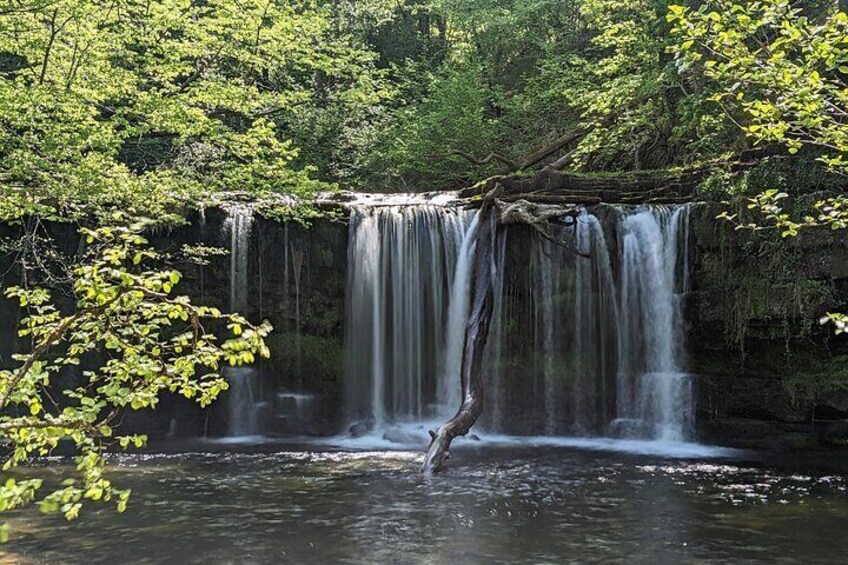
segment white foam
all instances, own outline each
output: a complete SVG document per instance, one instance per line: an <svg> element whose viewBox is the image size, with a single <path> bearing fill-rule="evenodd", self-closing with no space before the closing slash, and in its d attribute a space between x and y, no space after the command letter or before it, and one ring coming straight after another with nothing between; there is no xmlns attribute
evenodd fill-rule
<svg viewBox="0 0 848 565"><path fill-rule="evenodd" d="M239 436L228 436L212 438L202 438L201 442L210 444L231 445L254 445L278 442L279 441L269 437L260 435L243 435Z"/></svg>
<svg viewBox="0 0 848 565"><path fill-rule="evenodd" d="M345 203L354 206L407 206L420 205L449 206L456 205L459 200L459 191L445 191L443 192L409 193L394 193L390 194L382 193L349 193L351 200Z"/></svg>
<svg viewBox="0 0 848 565"><path fill-rule="evenodd" d="M739 450L682 441L572 437L546 436L496 436L481 436L481 440L488 444L536 447L557 447L599 451L606 451L642 455L650 455L674 458L719 458L738 457L743 453Z"/></svg>
<svg viewBox="0 0 848 565"><path fill-rule="evenodd" d="M684 459L705 459L738 457L745 453L740 450L682 441L635 439L620 439L596 437L522 436L495 434L472 430L468 436L455 439L452 448L462 448L472 446L484 446L488 448L509 447L544 447L613 452ZM425 449L430 440L428 430L437 429L443 422L435 421L403 423L382 428L357 437L346 435L335 436L310 442L335 447L354 450L394 450Z"/></svg>

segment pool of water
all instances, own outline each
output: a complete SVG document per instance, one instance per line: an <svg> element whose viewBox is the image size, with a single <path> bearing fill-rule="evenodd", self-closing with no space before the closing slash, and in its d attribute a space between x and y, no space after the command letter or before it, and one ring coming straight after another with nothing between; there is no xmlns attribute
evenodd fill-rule
<svg viewBox="0 0 848 565"><path fill-rule="evenodd" d="M507 443L457 446L448 472L429 481L419 473L422 451L373 450L361 451L329 446L264 446L256 452L233 452L234 445L192 446L205 452L148 454L112 458L112 479L134 490L130 506L125 514L89 504L75 523L26 511L11 518L12 540L0 549L0 563L434 563L844 563L848 528L848 481L831 459L826 467L752 459L752 455L723 453L721 458L685 458L592 448L567 443L525 446Z"/></svg>

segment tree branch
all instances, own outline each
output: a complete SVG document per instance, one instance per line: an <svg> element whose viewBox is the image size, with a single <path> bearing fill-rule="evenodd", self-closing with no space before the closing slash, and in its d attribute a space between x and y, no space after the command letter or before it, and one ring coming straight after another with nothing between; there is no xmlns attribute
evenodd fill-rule
<svg viewBox="0 0 848 565"><path fill-rule="evenodd" d="M480 166L488 164L494 161L499 161L508 167L509 171L514 171L520 168L518 164L514 161L496 152L490 152L484 159L478 159L471 155L465 152L457 150L452 150L447 156L456 155L463 158L476 165Z"/></svg>

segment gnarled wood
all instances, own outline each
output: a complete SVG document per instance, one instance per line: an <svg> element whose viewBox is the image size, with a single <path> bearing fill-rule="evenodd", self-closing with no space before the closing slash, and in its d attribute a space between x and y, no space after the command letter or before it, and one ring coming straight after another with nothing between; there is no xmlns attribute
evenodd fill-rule
<svg viewBox="0 0 848 565"><path fill-rule="evenodd" d="M432 475L444 470L448 459L451 442L457 437L466 435L482 413L484 402L483 372L484 352L494 307L494 241L498 226L493 207L493 193L486 198L480 212L480 221L477 233L472 305L469 320L466 327L465 342L461 371L462 403L455 415L437 430L430 430L431 442L424 460L423 469L425 474Z"/></svg>
<svg viewBox="0 0 848 565"><path fill-rule="evenodd" d="M431 441L423 465L423 471L430 476L443 470L447 463L451 443L456 437L466 435L482 413L484 402L484 377L483 372L484 354L494 307L495 245L497 230L506 225L520 223L529 225L542 237L558 245L565 245L551 236L547 227L553 223L569 226L575 225L579 211L571 207L540 204L523 201L507 203L495 200L503 195L504 187L496 182L484 199L479 213L481 217L477 233L471 312L466 328L461 374L462 402L456 414L437 430L430 431Z"/></svg>
<svg viewBox="0 0 848 565"><path fill-rule="evenodd" d="M721 161L684 169L649 171L637 171L608 174L587 174L562 172L546 168L531 176L506 175L492 177L459 193L462 198L472 198L484 194L497 184L503 186L503 193L499 198L506 201L526 200L537 203L558 204L581 204L588 205L602 203L638 204L649 203L676 203L691 196L700 183L717 171L741 172L752 166L753 162L733 162Z"/></svg>
<svg viewBox="0 0 848 565"><path fill-rule="evenodd" d="M564 155L545 167L546 169L555 170L561 170L565 168L573 163L577 154L578 149L574 148L568 152Z"/></svg>
<svg viewBox="0 0 848 565"><path fill-rule="evenodd" d="M581 139L594 130L594 126L580 126L574 130L570 131L556 139L555 141L538 150L523 160L520 165L519 169L526 169L534 166L570 144Z"/></svg>
<svg viewBox="0 0 848 565"><path fill-rule="evenodd" d="M547 204L520 199L512 202L497 201L498 221L501 225L505 225L521 223L530 226L538 236L554 244L565 248L582 257L588 258L590 255L579 251L554 238L549 231L549 225L554 224L569 227L574 227L580 214L580 210L571 205L555 204Z"/></svg>

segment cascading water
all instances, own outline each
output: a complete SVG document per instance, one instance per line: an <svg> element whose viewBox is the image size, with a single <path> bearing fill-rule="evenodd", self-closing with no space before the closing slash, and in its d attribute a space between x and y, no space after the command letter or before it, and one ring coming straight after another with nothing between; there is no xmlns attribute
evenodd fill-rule
<svg viewBox="0 0 848 565"><path fill-rule="evenodd" d="M258 413L254 385L256 381L256 373L254 369L245 367L227 367L224 373L229 385L227 400L228 410L228 423L227 436L232 437L242 437L259 435Z"/></svg>
<svg viewBox="0 0 848 565"><path fill-rule="evenodd" d="M253 211L250 206L234 204L226 209L228 214L224 227L230 238L230 309L234 312L244 313L248 305L248 282L250 233L253 220ZM255 369L248 367L228 367L223 371L229 386L227 398L228 416L228 436L235 437L259 435L259 410L262 403L257 403L258 393L258 376Z"/></svg>
<svg viewBox="0 0 848 565"><path fill-rule="evenodd" d="M536 277L534 281L538 294L535 303L535 327L543 381L542 391L545 420L545 434L555 434L556 422L556 399L558 386L560 379L555 367L555 330L554 326L555 304L561 291L560 287L561 279L555 275L553 264L553 244L545 239L534 246L531 262Z"/></svg>
<svg viewBox="0 0 848 565"><path fill-rule="evenodd" d="M681 441L689 438L693 415L690 377L683 370L682 296L688 289L688 207L606 208L581 212L574 226L552 226L553 235L563 246L538 237L501 239L494 292L495 305L487 348L486 413L481 423L489 432L556 435L604 436ZM476 214L432 202L407 205L354 205L350 219L346 331L348 357L345 400L347 420L379 433L395 424L450 416L461 403L459 380L475 256Z"/></svg>
<svg viewBox="0 0 848 565"><path fill-rule="evenodd" d="M386 425L443 415L459 405L459 367L470 292L470 267L473 256L473 233L476 225L475 214L457 208L428 204L420 205L358 206L353 208L350 219L346 332L348 359L346 382L346 409L349 422L366 424L379 433Z"/></svg>
<svg viewBox="0 0 848 565"><path fill-rule="evenodd" d="M488 365L502 369L492 380L487 426L496 431L526 434L604 436L681 441L690 437L693 418L691 379L683 370L682 296L688 289L688 207L648 207L637 209L599 209L600 217L583 210L573 227L557 227L554 234L563 246L535 236L529 240L529 277L510 277L506 287L498 290L489 353L496 357ZM526 263L528 253L522 249L506 266L507 271ZM533 413L529 421L499 416L511 410L513 414Z"/></svg>
<svg viewBox="0 0 848 565"><path fill-rule="evenodd" d="M620 316L617 411L619 420L614 423L625 435L634 433L657 439L679 441L690 438L693 419L691 378L683 370L682 295L689 290L688 228L689 207L654 207L633 212L623 212L619 221L620 269Z"/></svg>
<svg viewBox="0 0 848 565"><path fill-rule="evenodd" d="M476 245L475 239L478 219L474 214L469 226L465 228L455 266L448 305L447 331L445 338L444 359L441 378L437 382L437 398L443 416L448 417L461 403L461 390L459 382L465 339L465 331L468 319L472 270Z"/></svg>
<svg viewBox="0 0 848 565"><path fill-rule="evenodd" d="M249 241L253 220L253 210L249 205L231 204L226 210L228 214L223 227L229 233L230 267L230 309L235 312L243 312L247 307L248 290Z"/></svg>
<svg viewBox="0 0 848 565"><path fill-rule="evenodd" d="M507 236L507 232L503 231L497 243L498 249L495 255L497 259L495 267L496 273L494 280L494 306L487 344L485 373L489 376L490 384L488 388L491 408L487 416L484 412L484 420L491 429L500 429L504 418L503 410L502 393L504 387L503 378L504 371L503 362L503 356L505 337L504 327L505 311L505 267Z"/></svg>
<svg viewBox="0 0 848 565"><path fill-rule="evenodd" d="M577 252L590 258L579 258L574 261L574 291L571 308L572 324L572 355L574 360L575 374L571 394L575 400L571 428L574 432L582 434L595 434L604 428L612 404L611 399L616 393L612 378L614 367L613 356L616 350L616 334L619 329L617 305L615 299L615 288L608 247L603 228L597 217L584 211L578 218L574 235L574 247Z"/></svg>
<svg viewBox="0 0 848 565"><path fill-rule="evenodd" d="M561 245L534 236L530 242L530 268L529 287L520 292L516 289L508 289L507 295L519 295L533 306L528 314L513 305L508 306L510 323L521 327L524 315L532 316L530 323L533 339L528 343L519 330L502 352L508 357L521 359L523 350L533 351L532 363L519 364L519 368L528 367L537 383L532 392L531 409L544 415L544 422L542 426L519 427L516 431L526 433L598 435L604 433L605 426L612 416L611 411L614 400L614 362L617 324L614 283L604 232L599 221L595 216L584 211L579 215L574 226L558 228L554 235ZM521 396L520 390L501 393L499 402L507 402ZM509 375L508 381L520 383L515 375Z"/></svg>

